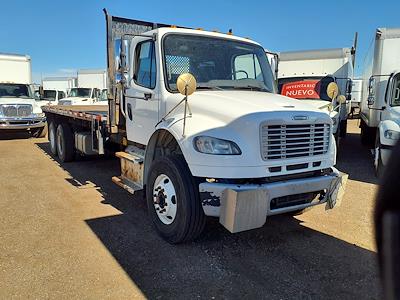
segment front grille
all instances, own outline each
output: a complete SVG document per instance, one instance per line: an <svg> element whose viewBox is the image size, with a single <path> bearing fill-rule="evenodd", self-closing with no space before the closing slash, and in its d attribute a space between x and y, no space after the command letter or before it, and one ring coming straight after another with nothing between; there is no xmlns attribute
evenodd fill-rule
<svg viewBox="0 0 400 300"><path fill-rule="evenodd" d="M327 153L329 147L330 137L330 124L320 123L322 124L310 124L288 125L262 125L261 130L261 148L262 158L265 160L292 158L320 155Z"/></svg>
<svg viewBox="0 0 400 300"><path fill-rule="evenodd" d="M13 104L11 105L1 105L1 109L4 116L7 117L29 117L32 113L32 105L24 104Z"/></svg>

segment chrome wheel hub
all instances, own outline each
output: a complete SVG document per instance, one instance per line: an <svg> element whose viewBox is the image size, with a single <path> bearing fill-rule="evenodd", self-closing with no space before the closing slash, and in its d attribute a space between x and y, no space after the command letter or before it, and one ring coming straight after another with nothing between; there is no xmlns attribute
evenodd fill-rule
<svg viewBox="0 0 400 300"><path fill-rule="evenodd" d="M168 225L172 223L176 217L177 207L176 191L172 182L168 176L163 173L156 178L153 189L153 199L154 207L158 217L161 221L163 223Z"/></svg>

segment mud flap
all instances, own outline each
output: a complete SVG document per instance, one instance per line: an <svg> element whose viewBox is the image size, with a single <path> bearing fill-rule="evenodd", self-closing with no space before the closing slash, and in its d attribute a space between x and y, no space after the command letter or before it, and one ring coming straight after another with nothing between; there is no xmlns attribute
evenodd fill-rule
<svg viewBox="0 0 400 300"><path fill-rule="evenodd" d="M332 182L331 184L327 195L326 210L334 208L335 206L338 207L340 206L343 198L348 178L348 174L344 173L341 172Z"/></svg>

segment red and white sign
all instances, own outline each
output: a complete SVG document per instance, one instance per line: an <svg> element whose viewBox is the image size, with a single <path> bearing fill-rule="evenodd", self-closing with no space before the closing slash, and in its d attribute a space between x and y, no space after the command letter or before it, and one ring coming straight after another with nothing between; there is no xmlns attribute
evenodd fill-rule
<svg viewBox="0 0 400 300"><path fill-rule="evenodd" d="M320 98L319 93L319 80L307 80L309 81L304 81L292 82L283 84L281 91L282 95L298 99L318 99Z"/></svg>

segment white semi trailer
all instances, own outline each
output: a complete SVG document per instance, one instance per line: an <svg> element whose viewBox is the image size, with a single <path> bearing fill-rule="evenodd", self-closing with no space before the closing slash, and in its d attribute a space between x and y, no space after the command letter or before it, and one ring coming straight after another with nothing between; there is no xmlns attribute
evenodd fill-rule
<svg viewBox="0 0 400 300"><path fill-rule="evenodd" d="M247 230L263 226L268 216L297 211L322 203L331 209L338 203L346 178L334 168L336 152L332 131L332 120L327 114L305 103L276 94L273 74L263 48L254 41L227 34L183 28L110 16L106 14L107 26L108 106L54 106L44 107L49 124L50 151L64 163L73 160L76 152L89 155L103 154L113 142L125 150L115 153L121 159L121 176L112 178L114 182L132 193L144 188L150 217L158 233L170 243L178 243L194 239L202 232L207 217L218 217L222 225L232 232ZM115 45L124 45L119 50ZM120 62L116 65L116 56Z"/></svg>
<svg viewBox="0 0 400 300"><path fill-rule="evenodd" d="M387 164L392 148L400 138L400 42L400 28L377 28L375 35L375 43L367 57L367 62L364 68L363 83L363 97L361 103L361 138L363 143L369 145L375 144L375 157L374 162L377 175L381 174L383 167Z"/></svg>
<svg viewBox="0 0 400 300"><path fill-rule="evenodd" d="M45 116L34 96L34 90L32 85L31 72L31 59L28 55L6 54L0 54L0 130L29 131L33 136L40 137L46 135Z"/></svg>
<svg viewBox="0 0 400 300"><path fill-rule="evenodd" d="M353 74L353 62L355 53L353 48L339 48L335 49L328 49L299 51L279 52L278 83L278 89L281 94L301 100L325 111L330 115L333 121L333 131L336 138L345 136L347 131L347 116L350 111L351 90ZM341 103L335 99L333 101L326 95L326 87L331 82L336 82L339 88L339 93L346 96L347 102Z"/></svg>

